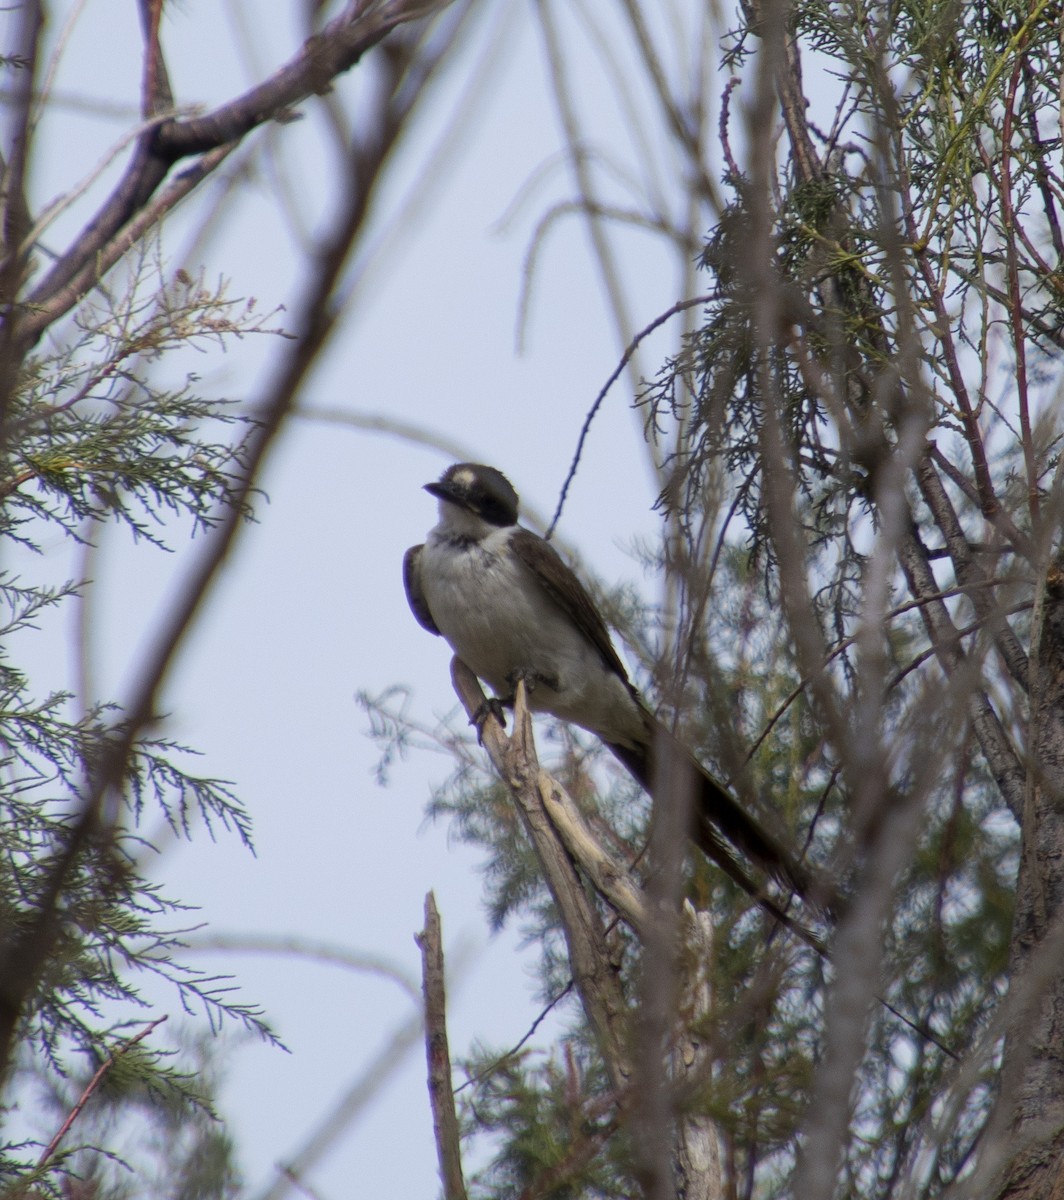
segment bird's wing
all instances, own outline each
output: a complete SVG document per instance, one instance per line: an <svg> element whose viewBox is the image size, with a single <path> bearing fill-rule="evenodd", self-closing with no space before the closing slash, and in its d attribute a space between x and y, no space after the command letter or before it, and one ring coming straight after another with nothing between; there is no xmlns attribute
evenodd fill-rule
<svg viewBox="0 0 1064 1200"><path fill-rule="evenodd" d="M574 572L568 567L549 543L529 530L517 528L510 540L510 546L519 559L533 574L550 597L569 617L594 646L607 667L628 684L627 673L613 645L607 628L596 606Z"/></svg>
<svg viewBox="0 0 1064 1200"><path fill-rule="evenodd" d="M420 578L420 558L424 545L410 547L404 556L403 565L403 580L409 606L418 623L424 628L437 636L441 636L441 632L435 623L423 593Z"/></svg>

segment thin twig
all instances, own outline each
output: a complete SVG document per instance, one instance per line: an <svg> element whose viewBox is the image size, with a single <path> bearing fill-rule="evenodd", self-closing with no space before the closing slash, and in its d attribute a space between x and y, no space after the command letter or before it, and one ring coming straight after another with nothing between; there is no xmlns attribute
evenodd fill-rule
<svg viewBox="0 0 1064 1200"><path fill-rule="evenodd" d="M110 1052L98 1068L82 1092L78 1100L40 1156L35 1167L39 1172L54 1155L62 1141L107 1073L121 1057L138 1044L169 1018L166 1014L149 1023L138 1033Z"/></svg>
<svg viewBox="0 0 1064 1200"><path fill-rule="evenodd" d="M529 1041L553 1009L563 1000L572 993L574 985L571 978L541 1010L523 1035L511 1048L495 1059L483 1070L471 1076L454 1090L456 1095L467 1087L473 1086L488 1078L508 1060L516 1056Z"/></svg>
<svg viewBox="0 0 1064 1200"><path fill-rule="evenodd" d="M706 295L700 295L687 300L676 302L635 335L627 347L618 364L599 392L584 421L570 467L561 489L556 510L546 534L547 538L551 537L561 516L569 487L576 474L590 427L608 392L621 375L642 341L674 316L693 307L708 303L713 297Z"/></svg>

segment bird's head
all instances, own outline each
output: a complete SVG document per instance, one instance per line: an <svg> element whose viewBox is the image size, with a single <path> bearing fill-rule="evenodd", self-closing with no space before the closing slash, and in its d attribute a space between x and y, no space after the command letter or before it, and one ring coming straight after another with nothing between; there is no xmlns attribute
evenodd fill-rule
<svg viewBox="0 0 1064 1200"><path fill-rule="evenodd" d="M504 475L493 467L474 463L457 463L448 468L439 480L424 485L426 490L440 501L441 518L454 517L456 509L494 527L501 528L517 524L519 498L513 487Z"/></svg>

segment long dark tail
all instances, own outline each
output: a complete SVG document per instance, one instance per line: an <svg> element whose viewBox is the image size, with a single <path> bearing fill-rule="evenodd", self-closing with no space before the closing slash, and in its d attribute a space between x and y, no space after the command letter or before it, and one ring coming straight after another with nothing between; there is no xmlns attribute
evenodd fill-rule
<svg viewBox="0 0 1064 1200"><path fill-rule="evenodd" d="M656 757L664 746L670 758L664 769L678 769L690 774L695 794L689 834L699 848L745 890L761 902L765 894L764 886L753 879L736 856L736 850L749 862L818 910L830 908L830 900L823 883L753 817L743 809L733 796L697 761L685 747L658 722L654 722L651 739L646 745L631 748L606 742L609 749L647 791L653 794L658 770ZM774 915L784 916L773 907Z"/></svg>

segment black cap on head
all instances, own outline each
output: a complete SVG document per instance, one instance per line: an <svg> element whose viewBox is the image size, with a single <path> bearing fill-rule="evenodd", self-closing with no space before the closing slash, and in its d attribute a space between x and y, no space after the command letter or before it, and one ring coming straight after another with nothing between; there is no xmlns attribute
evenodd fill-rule
<svg viewBox="0 0 1064 1200"><path fill-rule="evenodd" d="M425 489L433 495L462 507L492 524L503 527L517 523L519 497L509 481L498 469L482 464L470 463L457 463L448 468L438 481L425 485Z"/></svg>

